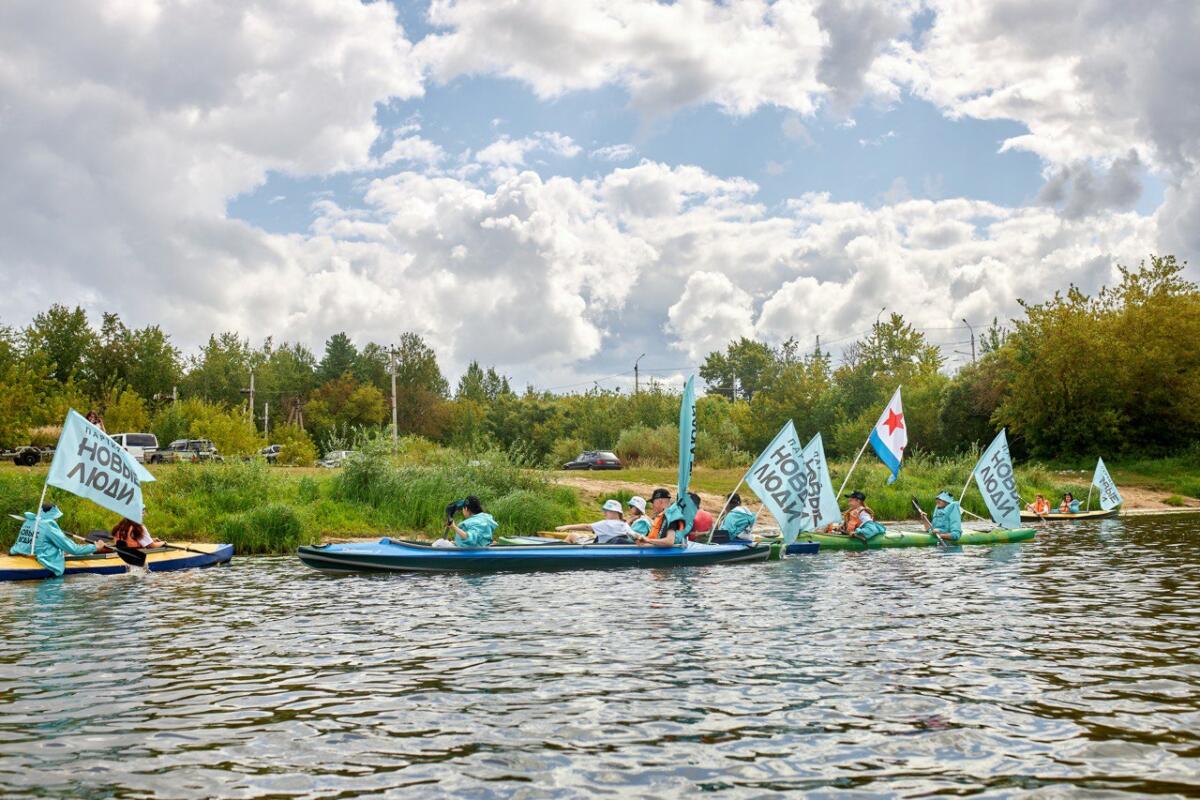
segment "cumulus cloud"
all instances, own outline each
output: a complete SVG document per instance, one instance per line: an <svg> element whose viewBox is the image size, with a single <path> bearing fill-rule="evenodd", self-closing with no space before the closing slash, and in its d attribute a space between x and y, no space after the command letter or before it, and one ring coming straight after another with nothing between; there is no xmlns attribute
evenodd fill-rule
<svg viewBox="0 0 1200 800"><path fill-rule="evenodd" d="M523 166L527 155L534 151L542 151L550 155L566 158L572 158L581 152L581 148L568 136L555 132L537 132L532 136L514 139L505 135L479 151L475 156L475 161L495 166Z"/></svg>
<svg viewBox="0 0 1200 800"><path fill-rule="evenodd" d="M1130 151L1127 157L1115 160L1107 170L1099 171L1087 162L1064 166L1056 170L1039 193L1039 200L1048 205L1059 208L1063 216L1070 219L1076 219L1110 209L1127 209L1135 204L1141 193L1141 164L1136 151Z"/></svg>
<svg viewBox="0 0 1200 800"><path fill-rule="evenodd" d="M734 285L728 276L719 272L697 272L690 276L678 301L668 309L665 331L675 337L674 347L683 351L692 359L699 360L712 351L720 349L732 339L753 335L753 301L749 294Z"/></svg>
<svg viewBox="0 0 1200 800"><path fill-rule="evenodd" d="M868 73L878 58L898 36L907 30L915 5L875 0L821 0L816 7L815 16L828 37L828 42L822 53L817 74L822 83L830 89L830 102L833 113L845 115L854 107L867 89Z"/></svg>
<svg viewBox="0 0 1200 800"><path fill-rule="evenodd" d="M380 166L389 166L398 162L414 162L432 166L442 161L445 157L444 149L432 141L416 136L395 140L389 148L380 158Z"/></svg>

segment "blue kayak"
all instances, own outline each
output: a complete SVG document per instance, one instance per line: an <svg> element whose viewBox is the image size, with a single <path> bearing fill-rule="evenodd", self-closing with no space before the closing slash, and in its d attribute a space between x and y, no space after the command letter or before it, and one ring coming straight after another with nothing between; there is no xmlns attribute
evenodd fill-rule
<svg viewBox="0 0 1200 800"><path fill-rule="evenodd" d="M770 545L712 545L692 543L685 547L662 548L612 545L580 545L498 546L479 548L439 548L385 538L373 543L351 543L299 547L298 555L302 563L315 569L332 572L365 572L414 571L434 572L481 571L516 571L600 568L700 566L727 563L766 561L771 553Z"/></svg>

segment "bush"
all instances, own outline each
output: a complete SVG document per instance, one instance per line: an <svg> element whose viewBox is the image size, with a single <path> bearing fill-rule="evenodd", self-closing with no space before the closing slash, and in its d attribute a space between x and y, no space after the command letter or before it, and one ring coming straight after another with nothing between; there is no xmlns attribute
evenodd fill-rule
<svg viewBox="0 0 1200 800"><path fill-rule="evenodd" d="M1174 507L1184 507L1186 503L1185 499L1179 495L1171 495L1163 500L1164 504Z"/></svg>
<svg viewBox="0 0 1200 800"><path fill-rule="evenodd" d="M570 510L563 507L547 494L529 490L518 490L505 495L486 508L497 520L501 526L499 533L505 535L518 535L531 534L551 529L570 517Z"/></svg>
<svg viewBox="0 0 1200 800"><path fill-rule="evenodd" d="M547 457L548 466L552 469L559 469L564 464L574 459L587 449L581 440L574 438L564 438L556 441Z"/></svg>
<svg viewBox="0 0 1200 800"><path fill-rule="evenodd" d="M319 499L320 491L319 486L316 480L310 476L302 476L298 482L297 487L297 497L300 503L309 504L315 502Z"/></svg>
<svg viewBox="0 0 1200 800"><path fill-rule="evenodd" d="M310 466L317 460L317 453L316 446L303 428L296 425L283 425L276 428L271 438L273 444L278 444L282 447L275 463L294 466Z"/></svg>
<svg viewBox="0 0 1200 800"><path fill-rule="evenodd" d="M292 552L301 545L314 542L316 537L305 536L300 519L290 507L280 504L274 504L229 517L221 522L218 529L222 541L232 544L236 554L254 554Z"/></svg>

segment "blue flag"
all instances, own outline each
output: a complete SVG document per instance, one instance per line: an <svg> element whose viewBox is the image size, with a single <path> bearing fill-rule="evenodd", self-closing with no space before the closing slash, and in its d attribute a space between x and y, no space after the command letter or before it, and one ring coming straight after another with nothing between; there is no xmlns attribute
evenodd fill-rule
<svg viewBox="0 0 1200 800"><path fill-rule="evenodd" d="M47 477L47 483L92 501L125 517L140 523L143 518L144 506L141 483L155 480L151 474L114 440L75 411L70 409L66 418Z"/></svg>
<svg viewBox="0 0 1200 800"><path fill-rule="evenodd" d="M682 396L679 420L679 462L677 503L686 522L685 532L690 532L698 509L695 504L688 496L688 491L693 464L697 433L695 421L695 411L696 403L693 374L687 381Z"/></svg>
<svg viewBox="0 0 1200 800"><path fill-rule="evenodd" d="M794 425L790 420L781 430L750 468L744 482L757 495L779 524L786 545L793 543L805 527L808 518L809 474L803 459L803 454Z"/></svg>
<svg viewBox="0 0 1200 800"><path fill-rule="evenodd" d="M1001 528L1010 529L1018 528L1020 524L1020 499L1017 491L1015 477L1006 437L1006 431L1002 429L978 461L973 473L994 522Z"/></svg>

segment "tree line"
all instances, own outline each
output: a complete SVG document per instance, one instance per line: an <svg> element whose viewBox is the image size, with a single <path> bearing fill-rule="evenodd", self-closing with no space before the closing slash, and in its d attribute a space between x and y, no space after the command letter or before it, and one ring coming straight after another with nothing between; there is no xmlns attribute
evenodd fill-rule
<svg viewBox="0 0 1200 800"><path fill-rule="evenodd" d="M910 450L953 456L987 441L1005 426L1017 455L1053 460L1122 455L1164 455L1190 446L1200 435L1200 293L1173 256L1153 257L1135 269L1120 268L1120 282L1089 297L1074 286L1036 302L1021 301L1023 317L987 329L978 360L948 375L940 350L898 313L878 321L839 356L789 340L778 345L742 338L707 356L699 371L707 390L698 403L697 461L714 467L747 463L790 418L803 437L822 431L832 457L853 456L895 387L902 384ZM302 344L267 340L257 347L233 331L212 335L200 351L186 358L158 325L130 329L116 314L105 313L95 329L83 309L54 305L20 329L0 324L0 448L52 438L68 407L98 410L110 431L153 431L163 443L179 438L210 438L227 454L251 453L269 441L284 443L296 462L310 461L318 450L338 449L362 433L390 427L393 370L398 433L461 449L502 449L529 464L559 464L585 449L613 449L629 461L672 463L676 447L677 391L656 381L636 394L602 389L566 394L512 387L509 377L473 362L453 388L446 379L433 349L416 333L401 333L394 348L372 342L359 346L344 332L329 338L320 357ZM249 408L250 373L254 373L254 408Z"/></svg>

